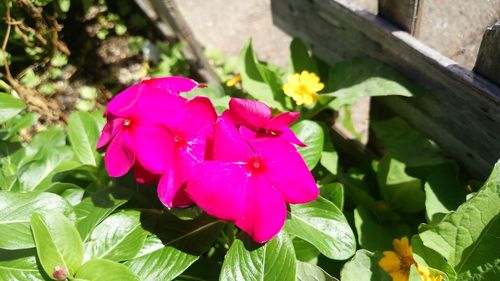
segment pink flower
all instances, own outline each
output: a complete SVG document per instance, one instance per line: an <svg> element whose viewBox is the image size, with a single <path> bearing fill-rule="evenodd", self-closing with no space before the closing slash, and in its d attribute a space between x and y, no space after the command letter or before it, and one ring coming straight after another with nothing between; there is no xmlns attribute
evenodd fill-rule
<svg viewBox="0 0 500 281"><path fill-rule="evenodd" d="M235 98L232 98L229 103L229 109L222 114L229 119L239 128L241 134L247 139L266 137L279 137L291 143L301 146L305 146L288 127L292 123L298 119L300 113L296 112L285 112L273 117L271 109L266 105L258 101Z"/></svg>
<svg viewBox="0 0 500 281"><path fill-rule="evenodd" d="M302 158L293 145L284 139L279 137L250 139L247 143L233 123L225 116L221 116L216 123L214 132L213 149L213 160L203 162L193 167L187 186L187 191L193 201L209 214L223 220L233 221L236 225L251 236L255 241L262 243L271 239L281 230L286 218L286 203L305 203L316 199L319 192L314 179ZM262 107L250 114L250 122L257 127L265 127L271 114L259 114L266 110Z"/></svg>
<svg viewBox="0 0 500 281"><path fill-rule="evenodd" d="M151 79L145 80L126 89L110 101L104 114L107 120L97 144L98 150L106 146L105 165L111 177L118 177L126 174L135 163L138 171L136 175L142 176L144 181L150 180L148 175L165 173L169 168L170 155L173 149L173 137L168 128L176 125L185 106L187 100L179 96L179 92L189 91L198 85L195 81L180 77L166 77L168 78Z"/></svg>
<svg viewBox="0 0 500 281"><path fill-rule="evenodd" d="M166 206L170 208L190 205L192 202L185 190L186 182L189 176L189 172L199 163L205 160L205 153L207 144L207 140L213 133L213 128L217 115L213 106L209 99L205 97L196 97L188 102L177 120L176 124L169 126L172 138L164 141L168 143L168 147L172 147L172 152L170 156L169 166L167 170L161 178L158 187L158 195L161 202Z"/></svg>

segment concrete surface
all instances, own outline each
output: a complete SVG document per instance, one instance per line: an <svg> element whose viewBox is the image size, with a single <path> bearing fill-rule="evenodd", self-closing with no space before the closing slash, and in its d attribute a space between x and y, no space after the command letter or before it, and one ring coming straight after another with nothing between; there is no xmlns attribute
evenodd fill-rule
<svg viewBox="0 0 500 281"><path fill-rule="evenodd" d="M238 1L216 0L176 0L177 5L185 17L199 41L207 47L216 48L228 55L237 55L248 38L252 37L260 59L267 60L283 65L288 61L289 52L288 47L290 40L287 35L272 25L270 6L270 0L254 0ZM443 54L455 60L460 64L470 69L473 67L484 29L500 19L500 0L420 0L423 1L420 31L418 38ZM377 0L336 0L340 2L351 2L373 13L377 13Z"/></svg>

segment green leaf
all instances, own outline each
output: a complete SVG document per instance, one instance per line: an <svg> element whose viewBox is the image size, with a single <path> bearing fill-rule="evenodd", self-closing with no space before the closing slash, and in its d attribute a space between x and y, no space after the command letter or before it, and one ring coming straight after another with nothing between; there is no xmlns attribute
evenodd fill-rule
<svg viewBox="0 0 500 281"><path fill-rule="evenodd" d="M11 251L7 250L0 250L0 281L23 280L48 280L48 277L44 276L42 269L38 267L35 249L15 250Z"/></svg>
<svg viewBox="0 0 500 281"><path fill-rule="evenodd" d="M2 123L6 121L20 113L26 106L23 101L10 95L6 94L0 93L0 123Z"/></svg>
<svg viewBox="0 0 500 281"><path fill-rule="evenodd" d="M37 250L38 257L45 271L49 276L53 276L56 267L63 266L70 275L74 274L81 264L83 259L83 247L81 239L76 229L64 215L53 211L46 211L42 212L36 212L32 215L30 223Z"/></svg>
<svg viewBox="0 0 500 281"><path fill-rule="evenodd" d="M125 265L141 279L139 280L152 280L150 281L159 280L172 280L178 276L193 264L199 257L199 256L188 254L174 247L168 246L163 246L162 242L155 236L152 238L148 238L148 240L154 239L154 247L152 248L151 247L152 242L148 242L147 248L155 250L142 254L135 258L126 262Z"/></svg>
<svg viewBox="0 0 500 281"><path fill-rule="evenodd" d="M392 240L398 238L398 239L404 236L410 236L411 230L409 226L403 224L393 223L384 223L378 222L374 216L361 206L358 206L354 211L354 219L358 237L358 241L362 248L372 251L380 250L382 251L392 249Z"/></svg>
<svg viewBox="0 0 500 281"><path fill-rule="evenodd" d="M322 197L330 201L335 204L338 208L338 209L342 210L344 205L344 186L340 183L330 183L320 187L320 193Z"/></svg>
<svg viewBox="0 0 500 281"><path fill-rule="evenodd" d="M385 273L378 264L383 255L379 252L374 253L363 249L357 251L354 257L344 265L340 274L341 280L344 281L369 281L373 280L382 281L389 281L393 279L386 273Z"/></svg>
<svg viewBox="0 0 500 281"><path fill-rule="evenodd" d="M432 249L425 246L419 235L414 235L411 240L411 244L413 252L413 256L416 262L423 265L434 269L440 271L447 276L449 281L456 280L456 273L452 266L446 262L446 260L438 253Z"/></svg>
<svg viewBox="0 0 500 281"><path fill-rule="evenodd" d="M60 147L55 147L44 151L44 153L38 154L40 158L32 161L23 166L19 177L19 181L21 185L21 191L43 191L49 188L50 184L54 182L53 176L58 173L74 169L80 166L77 162L73 161L73 153L69 147L64 146Z"/></svg>
<svg viewBox="0 0 500 281"><path fill-rule="evenodd" d="M87 262L78 269L75 276L75 280L82 281L84 280L89 281L137 281L141 280L132 272L127 267L122 264L108 260L103 260L95 259Z"/></svg>
<svg viewBox="0 0 500 281"><path fill-rule="evenodd" d="M288 280L292 281L296 280L296 274L295 257L292 243L285 233L280 232L274 239L264 244L257 247L249 245L238 239L233 242L224 260L221 273L220 280L244 280L248 281L257 280L280 280L284 281Z"/></svg>
<svg viewBox="0 0 500 281"><path fill-rule="evenodd" d="M263 76L261 72L267 72L263 69L259 69L259 63L258 63L252 46L252 42L248 40L248 42L241 52L240 57L239 67L242 80L242 87L254 98L258 100L267 104L268 106L282 110L284 109L282 105L278 102L275 99L273 91L272 86L267 83Z"/></svg>
<svg viewBox="0 0 500 281"><path fill-rule="evenodd" d="M323 150L321 153L320 164L329 172L334 175L337 175L338 163L338 155L332 142L330 138L329 134L325 133L324 136L324 145ZM329 131L324 129L323 127L324 132L328 132Z"/></svg>
<svg viewBox="0 0 500 281"><path fill-rule="evenodd" d="M34 123L38 120L39 116L36 112L30 112L23 115L18 115L13 118L12 118L5 123L3 128L1 130L2 132L6 132L7 133L5 137L2 138L5 139L3 140L12 138L23 129L27 128L34 125Z"/></svg>
<svg viewBox="0 0 500 281"><path fill-rule="evenodd" d="M218 237L220 232L224 226L223 222L215 219L205 214L203 214L193 220L182 220L171 214L167 213L159 216L155 215L143 214L141 220L144 228L152 233L156 234L161 239L165 246L172 246L186 253L194 255L200 255L208 250L213 244Z"/></svg>
<svg viewBox="0 0 500 281"><path fill-rule="evenodd" d="M347 221L342 212L334 204L320 196L317 200L306 204L295 205L291 205L290 219L288 219L285 225L285 229L287 233L305 240L313 245L324 255L331 259L343 260L348 258L354 254L356 247L356 243L354 235Z"/></svg>
<svg viewBox="0 0 500 281"><path fill-rule="evenodd" d="M97 259L107 259L119 262L131 259L139 252L144 243L147 233L141 226L140 217L140 212L129 210L111 215L107 218L94 229L84 247L84 260Z"/></svg>
<svg viewBox="0 0 500 281"><path fill-rule="evenodd" d="M81 163L93 166L97 166L99 157L100 157L96 150L96 146L99 135L99 131L96 123L93 117L89 113L83 112L73 112L68 119L68 137L71 143L72 148L76 156Z"/></svg>
<svg viewBox="0 0 500 281"><path fill-rule="evenodd" d="M319 75L318 65L315 59L310 56L308 50L303 41L299 38L294 38L291 43L290 46L291 61L292 69L294 73L299 73L305 70L309 71Z"/></svg>
<svg viewBox="0 0 500 281"><path fill-rule="evenodd" d="M444 215L457 208L461 203L465 201L466 195L466 190L462 184L458 181L458 169L456 165L452 164L444 164L433 168L434 172L426 179L425 188L426 200L425 198L426 215L429 221L439 221Z"/></svg>
<svg viewBox="0 0 500 281"><path fill-rule="evenodd" d="M57 183L61 185L66 185L67 189L66 187L60 194L62 198L63 198L69 203L73 206L78 205L81 201L84 195L85 191L84 189L73 184L65 183Z"/></svg>
<svg viewBox="0 0 500 281"><path fill-rule="evenodd" d="M318 266L311 264L299 261L297 261L297 281L337 281L339 280L335 278L330 275Z"/></svg>
<svg viewBox="0 0 500 281"><path fill-rule="evenodd" d="M422 181L408 175L405 170L405 164L386 155L380 161L377 168L377 180L379 184L381 194L384 199L393 210L397 210L408 213L416 213L423 209L425 204L425 194L422 188Z"/></svg>
<svg viewBox="0 0 500 281"><path fill-rule="evenodd" d="M317 258L318 257L320 253L313 245L306 241L302 239L295 237L292 241L294 247L295 253L297 260L305 262L310 262Z"/></svg>
<svg viewBox="0 0 500 281"><path fill-rule="evenodd" d="M81 203L74 207L77 219L76 226L82 238L82 241L86 242L90 234L97 225L108 216L117 208L127 202L128 195L123 191L117 188L112 188L100 191L93 194L89 197L86 197Z"/></svg>
<svg viewBox="0 0 500 281"><path fill-rule="evenodd" d="M435 225L430 225L422 229L420 236L425 246L441 254L456 271L460 279L495 280L500 279L499 261L497 247L500 237L500 223L498 219L500 211L500 160L496 165L489 179L476 195L464 203L455 211L445 216L442 221Z"/></svg>
<svg viewBox="0 0 500 281"><path fill-rule="evenodd" d="M291 126L291 130L296 134L297 138L303 142L307 147L298 147L297 149L302 156L309 170L312 170L317 164L322 156L323 147L324 139L324 133L322 127L317 123L313 121L307 120L303 120Z"/></svg>
<svg viewBox="0 0 500 281"><path fill-rule="evenodd" d="M371 121L370 125L376 135L384 144L385 149L392 157L405 164L412 167L419 166L434 165L442 163L448 160L440 151L434 143L419 132L411 127L404 121L397 117L392 119L381 121Z"/></svg>
<svg viewBox="0 0 500 281"><path fill-rule="evenodd" d="M0 248L7 249L16 249L31 248L35 246L30 228L30 219L33 212L37 211L52 210L64 213L71 212L71 206L59 196L54 194L48 193L33 192L29 193L13 193L0 191L0 223Z"/></svg>
<svg viewBox="0 0 500 281"><path fill-rule="evenodd" d="M362 98L368 96L382 96L397 95L410 97L415 95L422 94L423 90L398 72L378 61L368 58L355 58L338 63L330 69L328 85L333 87L335 91L327 96L336 97L329 104L330 107L337 110L346 105L353 105Z"/></svg>

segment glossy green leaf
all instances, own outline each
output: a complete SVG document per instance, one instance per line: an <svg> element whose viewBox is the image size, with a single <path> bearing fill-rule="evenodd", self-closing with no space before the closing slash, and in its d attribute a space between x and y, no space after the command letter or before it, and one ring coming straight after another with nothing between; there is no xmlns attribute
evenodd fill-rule
<svg viewBox="0 0 500 281"><path fill-rule="evenodd" d="M323 186L321 186L320 191L321 196L335 204L340 210L342 210L344 205L344 186L340 183L330 183Z"/></svg>
<svg viewBox="0 0 500 281"><path fill-rule="evenodd" d="M162 241L154 235L152 238L148 238L145 250L136 257L124 263L127 267L144 281L149 280L153 281L156 280L172 280L181 274L197 260L199 256L189 254L170 246L163 246Z"/></svg>
<svg viewBox="0 0 500 281"><path fill-rule="evenodd" d="M335 91L327 96L336 97L329 104L330 107L337 110L346 105L353 105L362 98L368 96L382 96L397 95L410 97L416 95L423 94L423 90L398 72L386 65L373 59L367 58L354 58L336 64L331 68L327 84L333 87Z"/></svg>
<svg viewBox="0 0 500 281"><path fill-rule="evenodd" d="M326 272L324 270L317 266L312 264L299 261L297 261L297 281L338 281L338 279L333 277Z"/></svg>
<svg viewBox="0 0 500 281"><path fill-rule="evenodd" d="M320 196L317 200L306 204L291 205L290 219L288 219L285 225L286 232L305 240L313 245L324 255L332 259L343 260L348 258L354 254L356 247L356 243L354 235L346 219L341 211L331 202Z"/></svg>
<svg viewBox="0 0 500 281"><path fill-rule="evenodd" d="M74 274L81 264L83 259L83 245L79 234L76 229L68 219L62 214L52 211L46 211L42 212L37 212L32 215L30 223L37 250L37 254L41 264L47 275L52 276L56 268L61 266L65 268L69 274Z"/></svg>
<svg viewBox="0 0 500 281"><path fill-rule="evenodd" d="M111 215L102 222L93 230L84 246L84 260L87 261L93 259L107 259L119 262L131 259L139 252L144 243L147 233L141 226L140 217L140 212L129 210Z"/></svg>
<svg viewBox="0 0 500 281"><path fill-rule="evenodd" d="M393 279L387 273L386 274L378 264L379 260L383 257L382 253L378 252L374 253L363 249L357 251L354 257L343 266L340 276L342 281L389 281Z"/></svg>
<svg viewBox="0 0 500 281"><path fill-rule="evenodd" d="M443 256L454 268L458 275L459 280L472 279L495 280L500 278L500 260L498 256L497 246L500 242L500 220L498 220L500 211L500 162L498 162L485 185L470 199L464 203L455 211L445 216L442 221L435 225L430 225L422 229L420 236L425 246L434 250Z"/></svg>
<svg viewBox="0 0 500 281"><path fill-rule="evenodd" d="M185 252L194 255L200 255L208 250L213 244L224 226L224 222L215 219L205 214L203 214L193 220L182 220L174 215L166 213L162 215L157 215L143 214L142 220L143 226L145 229L157 235L161 239L165 246L172 246Z"/></svg>
<svg viewBox="0 0 500 281"><path fill-rule="evenodd" d="M43 269L39 268L37 262L35 249L13 250L0 250L0 281L27 280L31 280L35 281L42 280L49 280L43 273Z"/></svg>
<svg viewBox="0 0 500 281"><path fill-rule="evenodd" d="M312 72L318 75L319 73L318 66L316 60L310 56L308 50L303 41L299 38L294 38L290 44L291 63L293 72L295 73L299 73L305 70Z"/></svg>
<svg viewBox="0 0 500 281"><path fill-rule="evenodd" d="M255 247L255 245L249 245L238 239L233 242L224 260L221 273L220 280L243 280L247 281L258 280L271 280L292 281L296 280L296 271L294 250L291 241L285 233L280 232L274 239L262 245Z"/></svg>
<svg viewBox="0 0 500 281"><path fill-rule="evenodd" d="M78 269L75 276L75 280L82 281L137 281L142 280L132 272L127 267L122 264L108 260L94 259L87 262Z"/></svg>
<svg viewBox="0 0 500 281"><path fill-rule="evenodd" d="M71 143L72 148L78 160L83 164L94 166L97 166L100 157L96 150L96 146L99 135L99 131L96 123L93 117L89 113L83 112L73 112L68 119L68 137Z"/></svg>
<svg viewBox="0 0 500 281"><path fill-rule="evenodd" d="M73 160L73 153L69 147L63 146L61 147L55 147L45 151L45 153L38 154L40 158L26 164L22 169L19 179L21 186L21 190L25 192L28 191L46 191L54 181L53 177L58 173L71 170L77 168L81 165Z"/></svg>
<svg viewBox="0 0 500 281"><path fill-rule="evenodd" d="M361 206L358 206L354 211L354 219L357 232L358 242L361 246L361 247L370 251L375 251L379 250L382 251L392 249L392 243L393 239L398 239L404 236L410 237L411 231L410 227L404 224L387 222L385 223L380 222L367 210Z"/></svg>
<svg viewBox="0 0 500 281"><path fill-rule="evenodd" d="M295 237L292 241L294 247L295 253L297 260L305 262L310 262L317 258L318 257L320 253L318 249L308 242L300 238Z"/></svg>
<svg viewBox="0 0 500 281"><path fill-rule="evenodd" d="M10 95L6 94L0 93L0 123L2 123L6 121L20 113L26 106L24 102L21 100Z"/></svg>
<svg viewBox="0 0 500 281"><path fill-rule="evenodd" d="M118 207L127 202L128 198L127 193L117 188L111 188L97 192L86 198L80 203L74 207L77 218L76 226L84 242L87 240L90 234L97 225L114 211Z"/></svg>
<svg viewBox="0 0 500 281"><path fill-rule="evenodd" d="M381 121L371 121L370 125L377 137L383 142L385 150L394 158L404 163L408 166L422 166L439 164L449 160L442 154L435 143L434 143L401 119L396 117L392 119Z"/></svg>
<svg viewBox="0 0 500 281"><path fill-rule="evenodd" d="M298 147L297 149L302 156L310 171L317 165L322 155L324 138L324 133L322 127L317 123L313 121L307 120L303 120L291 126L292 131L295 133L299 140L301 140L307 147Z"/></svg>
<svg viewBox="0 0 500 281"><path fill-rule="evenodd" d="M409 176L405 170L405 165L397 160L388 156L384 156L380 161L377 168L377 179L380 189L380 193L391 209L409 213L416 213L423 209L425 204L425 194L422 187L422 183L420 179Z"/></svg>
<svg viewBox="0 0 500 281"><path fill-rule="evenodd" d="M242 80L242 85L243 89L249 93L252 97L258 100L267 104L268 106L282 110L284 109L282 105L278 102L275 99L272 87L273 86L269 85L263 77L261 72L265 71L262 67L259 70L259 64L256 58L252 45L250 40L243 49L240 58L239 67Z"/></svg>
<svg viewBox="0 0 500 281"><path fill-rule="evenodd" d="M60 194L60 196L66 200L69 204L73 206L77 205L82 201L85 191L84 189L75 185L67 183L60 183L60 185L68 185L66 186L70 188L65 188Z"/></svg>
<svg viewBox="0 0 500 281"><path fill-rule="evenodd" d="M324 136L324 143L323 150L321 153L320 164L331 173L334 175L337 175L338 165L338 156L337 152L334 147L329 135L327 134L328 130L323 125L323 129L325 133Z"/></svg>
<svg viewBox="0 0 500 281"><path fill-rule="evenodd" d="M69 204L59 196L54 194L48 193L33 192L29 193L14 193L0 191L0 248L7 249L17 249L30 248L35 246L30 228L30 219L32 214L36 211L53 210L62 213L67 213L71 211Z"/></svg>

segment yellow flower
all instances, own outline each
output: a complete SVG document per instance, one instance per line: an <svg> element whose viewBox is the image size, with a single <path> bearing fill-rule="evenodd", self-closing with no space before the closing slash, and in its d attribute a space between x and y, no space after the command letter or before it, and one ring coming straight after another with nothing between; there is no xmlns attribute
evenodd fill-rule
<svg viewBox="0 0 500 281"><path fill-rule="evenodd" d="M236 84L241 81L241 76L238 72L234 77L226 81L226 86L228 87L232 87Z"/></svg>
<svg viewBox="0 0 500 281"><path fill-rule="evenodd" d="M392 281L408 281L411 266L415 265L420 276L423 281L441 281L441 276L439 275L435 276L428 268L415 262L410 244L408 239L406 236L399 239L394 239L392 243L395 251L384 251L384 257L379 262L379 266L392 277Z"/></svg>
<svg viewBox="0 0 500 281"><path fill-rule="evenodd" d="M412 253L412 249L410 245L407 237L406 236L399 239L394 239L392 243L395 251L384 251L384 257L379 261L379 265L385 272L389 273L394 281L407 281L409 278L409 274L411 265L415 263Z"/></svg>
<svg viewBox="0 0 500 281"><path fill-rule="evenodd" d="M290 74L288 77L288 83L283 85L283 90L286 95L291 97L298 105L309 105L317 101L320 95L316 94L324 88L324 84L320 82L319 77L314 73L303 70L301 73Z"/></svg>
<svg viewBox="0 0 500 281"><path fill-rule="evenodd" d="M426 267L422 265L418 264L416 265L417 269L417 270L420 276L423 281L442 281L441 276L442 275L435 275Z"/></svg>

